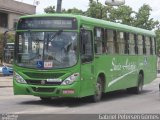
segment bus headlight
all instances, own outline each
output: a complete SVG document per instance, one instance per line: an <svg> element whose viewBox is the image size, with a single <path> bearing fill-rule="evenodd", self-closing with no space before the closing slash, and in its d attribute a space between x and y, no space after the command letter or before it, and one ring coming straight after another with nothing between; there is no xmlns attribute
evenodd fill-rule
<svg viewBox="0 0 160 120"><path fill-rule="evenodd" d="M18 73L14 73L14 79L19 83L27 84L26 83L26 82Z"/></svg>
<svg viewBox="0 0 160 120"><path fill-rule="evenodd" d="M76 81L79 76L79 73L75 73L73 74L64 80L61 85L70 85L74 82Z"/></svg>

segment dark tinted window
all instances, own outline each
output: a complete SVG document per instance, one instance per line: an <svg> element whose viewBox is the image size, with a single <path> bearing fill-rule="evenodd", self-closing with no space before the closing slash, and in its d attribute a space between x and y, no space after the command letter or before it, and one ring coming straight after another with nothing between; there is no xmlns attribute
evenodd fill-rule
<svg viewBox="0 0 160 120"><path fill-rule="evenodd" d="M0 11L0 27L7 28L8 26L8 14L4 13L1 13Z"/></svg>

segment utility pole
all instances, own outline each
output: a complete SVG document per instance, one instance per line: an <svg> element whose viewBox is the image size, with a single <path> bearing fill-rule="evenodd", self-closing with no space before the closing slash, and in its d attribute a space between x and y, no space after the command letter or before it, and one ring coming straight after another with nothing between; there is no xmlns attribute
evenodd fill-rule
<svg viewBox="0 0 160 120"><path fill-rule="evenodd" d="M62 0L57 0L57 10L56 11L57 13L61 13Z"/></svg>

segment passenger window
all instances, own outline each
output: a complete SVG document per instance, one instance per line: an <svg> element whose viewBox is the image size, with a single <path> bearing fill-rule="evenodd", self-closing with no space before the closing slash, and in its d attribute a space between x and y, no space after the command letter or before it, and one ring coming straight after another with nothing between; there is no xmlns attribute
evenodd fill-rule
<svg viewBox="0 0 160 120"><path fill-rule="evenodd" d="M154 37L152 37L152 41L153 49L153 55L157 54L156 53L156 41Z"/></svg>
<svg viewBox="0 0 160 120"><path fill-rule="evenodd" d="M150 39L150 54L153 55L153 44L151 36Z"/></svg>
<svg viewBox="0 0 160 120"><path fill-rule="evenodd" d="M149 55L150 55L150 41L149 37L145 37L146 50L146 54Z"/></svg>
<svg viewBox="0 0 160 120"><path fill-rule="evenodd" d="M143 44L142 36L143 35L138 35L138 51L139 55L143 55L143 49L142 42Z"/></svg>
<svg viewBox="0 0 160 120"><path fill-rule="evenodd" d="M135 48L134 47L135 51L135 54L138 54L138 43L137 39L138 41L137 36L138 35L134 34L134 38Z"/></svg>
<svg viewBox="0 0 160 120"><path fill-rule="evenodd" d="M124 33L122 32L117 32L117 39L119 51L119 54L124 54L124 47L125 49L124 45L125 47L124 42Z"/></svg>
<svg viewBox="0 0 160 120"><path fill-rule="evenodd" d="M113 38L114 43L115 53L118 54L119 54L119 47L118 43L119 45L117 38L117 31L115 30L113 31L114 37L113 35L114 40Z"/></svg>
<svg viewBox="0 0 160 120"><path fill-rule="evenodd" d="M125 45L125 49L124 53L127 54L129 54L129 33L125 33L124 35Z"/></svg>
<svg viewBox="0 0 160 120"><path fill-rule="evenodd" d="M135 47L134 34L130 33L129 36L129 54L131 55L135 55Z"/></svg>
<svg viewBox="0 0 160 120"><path fill-rule="evenodd" d="M98 54L102 54L103 52L104 42L103 44L104 40L104 30L101 28L95 28L95 53Z"/></svg>
<svg viewBox="0 0 160 120"><path fill-rule="evenodd" d="M114 36L113 30L107 30L107 50L109 54L114 54L115 52L114 39L113 35Z"/></svg>
<svg viewBox="0 0 160 120"><path fill-rule="evenodd" d="M89 62L93 60L93 47L92 42L93 44L92 39L92 32L90 31L84 31L86 32L82 34L81 41L81 59L83 63L85 62Z"/></svg>
<svg viewBox="0 0 160 120"><path fill-rule="evenodd" d="M145 56L146 52L146 40L145 36L142 36L142 39L143 43L142 41L143 45L143 53Z"/></svg>

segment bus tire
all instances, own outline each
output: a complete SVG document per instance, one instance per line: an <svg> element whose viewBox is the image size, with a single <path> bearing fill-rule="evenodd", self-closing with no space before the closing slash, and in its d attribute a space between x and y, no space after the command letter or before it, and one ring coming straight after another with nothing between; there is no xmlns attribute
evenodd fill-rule
<svg viewBox="0 0 160 120"><path fill-rule="evenodd" d="M46 102L51 101L51 97L40 97L40 98L42 102Z"/></svg>
<svg viewBox="0 0 160 120"><path fill-rule="evenodd" d="M143 89L143 78L144 78L142 74L140 73L138 76L137 86L132 88L128 88L127 91L130 93L138 94L142 93Z"/></svg>
<svg viewBox="0 0 160 120"><path fill-rule="evenodd" d="M102 88L103 90L102 85L102 81L100 77L99 76L96 83L96 87L94 95L92 97L92 101L95 102L99 102L101 100L102 96Z"/></svg>

